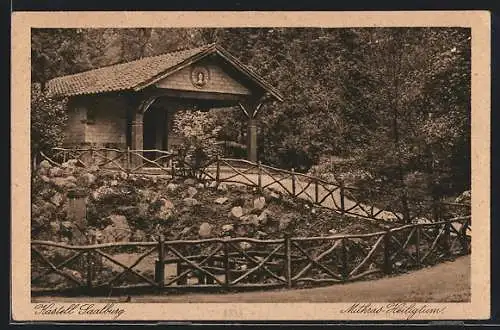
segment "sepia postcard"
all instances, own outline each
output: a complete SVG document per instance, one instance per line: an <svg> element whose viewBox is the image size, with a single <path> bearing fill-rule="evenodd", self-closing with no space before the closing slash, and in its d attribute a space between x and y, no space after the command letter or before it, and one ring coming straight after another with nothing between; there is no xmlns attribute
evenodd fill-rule
<svg viewBox="0 0 500 330"><path fill-rule="evenodd" d="M13 12L12 17L12 144L11 321L175 321L454 320L489 319L490 306L490 13L483 11L363 12Z"/></svg>

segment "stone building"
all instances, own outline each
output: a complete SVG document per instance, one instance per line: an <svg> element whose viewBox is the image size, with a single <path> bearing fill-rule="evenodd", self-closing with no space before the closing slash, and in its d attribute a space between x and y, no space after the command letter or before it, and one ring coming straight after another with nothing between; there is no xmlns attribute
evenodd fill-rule
<svg viewBox="0 0 500 330"><path fill-rule="evenodd" d="M65 141L66 147L78 147L87 146L137 150L172 150L178 142L172 132L172 118L178 109L208 109L233 106L239 106L247 119L247 144L248 160L257 161L257 132L255 121L263 102L274 100L283 101L281 94L267 82L218 45L210 44L201 47L177 51L157 56L144 58L130 62L104 67L76 74L56 78L48 82L49 92L55 97L68 97L68 124L66 128Z"/></svg>

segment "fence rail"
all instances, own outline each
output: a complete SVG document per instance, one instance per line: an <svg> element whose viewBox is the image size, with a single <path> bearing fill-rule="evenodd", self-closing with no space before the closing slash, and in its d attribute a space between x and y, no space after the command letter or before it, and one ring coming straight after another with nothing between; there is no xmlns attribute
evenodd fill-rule
<svg viewBox="0 0 500 330"><path fill-rule="evenodd" d="M182 177L195 177L201 180L216 181L217 184L226 183L233 183L242 184L253 187L261 191L265 189L276 191L292 197L304 199L312 204L327 208L342 214L376 220L388 220L401 221L407 223L414 221L426 219L434 222L462 215L470 215L470 204L448 203L440 201L416 200L407 200L411 204L406 211L404 207L396 207L392 205L382 205L374 203L372 198L362 196L360 187L350 186L341 181L331 182L292 170L285 170L241 159L223 158L217 156L197 164L174 153L160 150L125 150L106 148L88 148L76 149L54 148L54 155L50 158L42 153L41 156L53 164L60 165L70 159L74 159L83 167L95 166L99 169L124 172L130 175L136 174L163 175L169 178ZM387 193L378 189L362 190L365 196L374 196Z"/></svg>
<svg viewBox="0 0 500 330"><path fill-rule="evenodd" d="M157 242L110 243L73 246L47 241L31 241L32 261L32 294L67 294L110 295L116 292L140 290L167 291L201 290L206 289L219 291L286 287L290 288L323 284L341 283L396 273L402 270L413 269L432 264L457 256L470 253L470 216L428 224L413 224L374 233L353 235L337 235L325 237L285 237L280 239L264 240L249 238L214 238L210 239L165 241L161 236ZM126 252L134 258L126 262L120 259ZM145 261L148 266L136 267Z"/></svg>

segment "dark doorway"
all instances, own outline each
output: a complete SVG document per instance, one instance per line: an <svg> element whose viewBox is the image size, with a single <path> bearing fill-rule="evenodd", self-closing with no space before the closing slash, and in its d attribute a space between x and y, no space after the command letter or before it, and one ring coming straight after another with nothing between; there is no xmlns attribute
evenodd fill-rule
<svg viewBox="0 0 500 330"><path fill-rule="evenodd" d="M160 150L164 149L164 142L165 126L166 126L165 119L165 111L161 108L151 107L144 113L143 122L143 142L144 150ZM159 156L157 152L152 151L150 152L144 152L144 157L153 160Z"/></svg>

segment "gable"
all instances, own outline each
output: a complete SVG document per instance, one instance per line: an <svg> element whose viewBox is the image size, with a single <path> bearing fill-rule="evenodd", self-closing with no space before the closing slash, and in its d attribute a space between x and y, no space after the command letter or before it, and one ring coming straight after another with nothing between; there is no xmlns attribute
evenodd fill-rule
<svg viewBox="0 0 500 330"><path fill-rule="evenodd" d="M161 88L188 91L195 91L219 93L245 95L250 95L252 94L251 90L232 77L219 66L214 63L195 63L176 72L159 81L154 85L158 88Z"/></svg>

